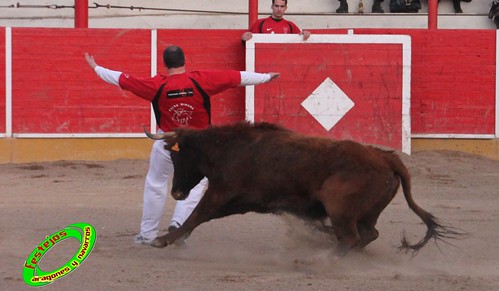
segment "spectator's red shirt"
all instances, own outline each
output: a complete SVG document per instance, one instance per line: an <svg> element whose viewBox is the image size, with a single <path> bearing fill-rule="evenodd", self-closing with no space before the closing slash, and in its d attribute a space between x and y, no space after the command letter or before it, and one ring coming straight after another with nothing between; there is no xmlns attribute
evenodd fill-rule
<svg viewBox="0 0 499 291"><path fill-rule="evenodd" d="M166 84L157 99L157 110L156 114L159 127L164 131L170 131L175 128L179 127L188 126L196 128L206 128L209 124L209 115L203 104L204 100L202 95L194 84L191 78L198 82L201 88L210 96L240 85L241 81L240 71L196 71L175 75L167 76L159 74L151 78L136 78L123 72L119 79L119 84L122 89L128 90L140 97L148 101L152 102L162 84Z"/></svg>
<svg viewBox="0 0 499 291"><path fill-rule="evenodd" d="M265 33L288 34L297 34L301 33L301 31L296 24L292 22L285 19L274 19L271 17L260 19L251 27L250 31L253 33Z"/></svg>

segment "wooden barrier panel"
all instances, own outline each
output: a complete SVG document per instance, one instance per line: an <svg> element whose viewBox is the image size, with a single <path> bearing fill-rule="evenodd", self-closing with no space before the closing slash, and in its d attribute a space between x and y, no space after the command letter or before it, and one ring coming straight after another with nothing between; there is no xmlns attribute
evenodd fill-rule
<svg viewBox="0 0 499 291"><path fill-rule="evenodd" d="M284 125L289 128L307 134L331 137L337 139L351 139L366 143L383 145L410 153L410 57L411 44L408 36L382 35L346 35L314 34L305 43L300 36L266 34L254 36L247 46L247 63L253 65L256 70L265 71L276 70L282 73L279 80L265 86L260 86L248 91L247 117L256 121L267 121Z"/></svg>
<svg viewBox="0 0 499 291"><path fill-rule="evenodd" d="M0 137L4 135L6 131L6 73L5 69L6 67L6 41L5 43L6 38L5 36L6 30L4 27L0 27Z"/></svg>
<svg viewBox="0 0 499 291"><path fill-rule="evenodd" d="M397 29L393 30L381 29L356 29L354 33L385 34L403 34L410 35L412 40L411 124L413 135L426 136L439 135L443 138L447 135L466 135L470 137L484 135L493 136L495 132L495 109L496 95L495 91L496 69L496 30L443 30Z"/></svg>
<svg viewBox="0 0 499 291"><path fill-rule="evenodd" d="M157 45L157 61L158 73L163 71L161 56L163 48L169 44L178 44L186 50L188 70L203 69L230 69L243 70L245 66L245 50L240 40L242 30L158 30L157 43L151 44L151 30L93 29L12 28L12 72L5 72L5 28L0 28L0 77L3 81L7 75L12 76L12 127L14 136L34 134L66 134L69 138L73 134L140 134L142 125L150 125L150 104L131 94L100 80L85 63L83 52L90 51L99 63L109 68L147 77L151 74L151 45ZM413 136L459 136L489 138L495 134L495 78L496 30L441 30L409 29L355 29L353 34L386 34L409 35L412 43L411 94L411 130ZM244 88L236 88L213 97L213 124L221 124L245 119ZM6 129L5 84L2 80L0 84L0 133L5 136ZM312 30L314 34L324 33L345 34L344 30Z"/></svg>
<svg viewBox="0 0 499 291"><path fill-rule="evenodd" d="M422 134L440 133L463 134L493 134L495 119L494 105L496 100L495 91L495 69L496 65L495 56L495 30L439 30L426 33L421 32L413 36L414 42L421 44L413 58L413 119L413 131Z"/></svg>
<svg viewBox="0 0 499 291"><path fill-rule="evenodd" d="M122 90L116 86L105 83L93 72L84 59L85 51L93 54L98 64L111 69L137 74L146 77L150 76L151 53L151 32L147 30L62 29L12 28L13 67L12 71L13 91L13 132L18 134L29 133L55 134L80 133L136 133L142 131L142 125L150 125L150 103Z"/></svg>

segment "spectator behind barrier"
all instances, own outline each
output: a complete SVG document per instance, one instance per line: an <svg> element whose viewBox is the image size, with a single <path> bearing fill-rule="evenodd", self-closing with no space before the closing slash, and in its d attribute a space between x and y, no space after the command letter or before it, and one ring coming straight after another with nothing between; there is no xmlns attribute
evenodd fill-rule
<svg viewBox="0 0 499 291"><path fill-rule="evenodd" d="M421 9L421 5L420 0L390 0L389 6L391 14L392 13L416 13Z"/></svg>
<svg viewBox="0 0 499 291"><path fill-rule="evenodd" d="M286 34L298 34L302 35L305 41L309 38L311 33L309 31L303 30L303 31L294 23L285 19L283 17L287 8L287 0L272 0L272 13L269 17L257 20L252 26L249 31L246 31L241 37L243 44L247 41L251 39L253 33Z"/></svg>
<svg viewBox="0 0 499 291"><path fill-rule="evenodd" d="M390 12L395 13L413 13L418 12L421 7L420 0L390 0L389 6L390 8ZM372 13L384 13L384 11L381 7L381 3L385 0L373 0ZM466 2L470 2L473 0L452 0L455 13L463 13L461 6L461 1ZM336 12L339 13L348 13L348 5L347 0L337 0L340 1L340 5ZM440 0L437 1L440 2Z"/></svg>
<svg viewBox="0 0 499 291"><path fill-rule="evenodd" d="M497 29L499 29L499 0L493 0L491 4L491 8L490 8L488 16L495 24Z"/></svg>
<svg viewBox="0 0 499 291"><path fill-rule="evenodd" d="M385 1L383 0L373 0L372 11L372 13L384 13L384 11L381 7L381 2ZM338 13L348 13L348 5L347 0L337 0L340 1L340 5L338 9L335 11Z"/></svg>

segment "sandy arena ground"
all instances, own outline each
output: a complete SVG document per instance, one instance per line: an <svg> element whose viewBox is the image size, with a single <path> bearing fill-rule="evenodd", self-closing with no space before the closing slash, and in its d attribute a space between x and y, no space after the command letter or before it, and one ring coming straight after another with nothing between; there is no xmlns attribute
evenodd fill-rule
<svg viewBox="0 0 499 291"><path fill-rule="evenodd" d="M412 243L423 237L425 229L418 217L408 208L401 191L382 214L377 227L381 236L361 253L353 253L342 259L335 260L332 255L332 247L322 235L309 230L293 218L256 214L239 215L211 221L198 227L190 237L186 248L170 247L159 249L134 244L132 238L138 231L141 214L143 180L148 166L147 160L90 161L0 165L0 290L33 290L22 280L22 268L27 257L44 238L72 223L83 221L93 225L97 232L97 241L94 249L82 265L66 276L47 286L43 290L478 290L499 290L499 162L457 152L425 151L402 157L413 174L413 197L419 205L434 214L445 224L460 228L470 233L469 237L452 242L454 246L431 242L412 260L410 255L396 252L403 230ZM52 270L64 264L80 246L74 238L60 243L46 254L39 265L42 270ZM174 200L169 196L162 225L164 233L172 212Z"/></svg>

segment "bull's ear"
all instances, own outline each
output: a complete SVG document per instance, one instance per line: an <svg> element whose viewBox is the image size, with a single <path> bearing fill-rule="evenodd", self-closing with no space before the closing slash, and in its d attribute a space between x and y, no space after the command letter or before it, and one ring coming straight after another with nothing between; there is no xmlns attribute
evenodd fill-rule
<svg viewBox="0 0 499 291"><path fill-rule="evenodd" d="M172 151L179 152L179 148L178 143L176 143L169 149Z"/></svg>
<svg viewBox="0 0 499 291"><path fill-rule="evenodd" d="M175 144L174 142L172 146L172 143L165 143L164 148L165 149L171 152L179 152L179 147L177 142L175 142Z"/></svg>

